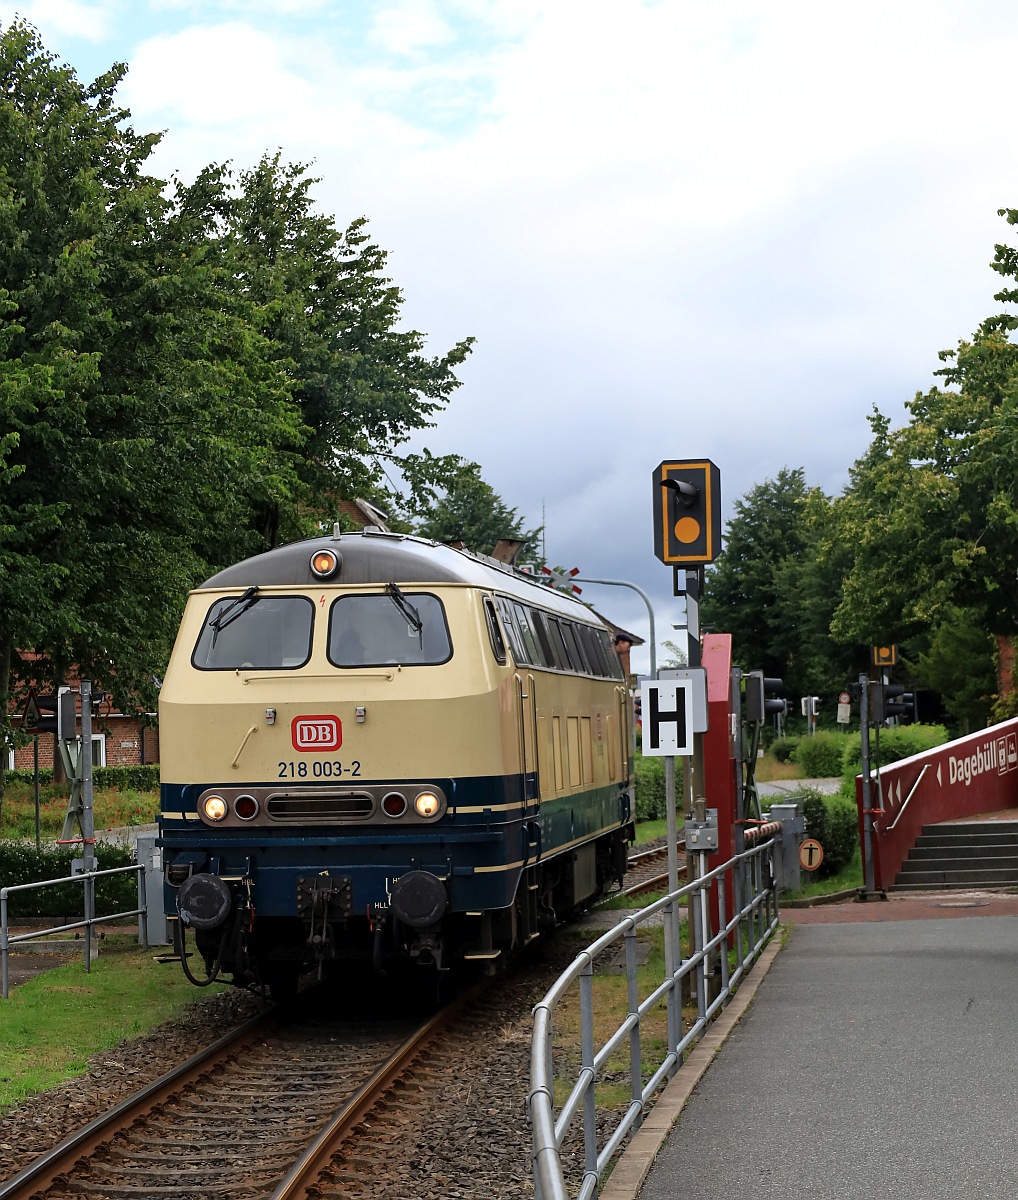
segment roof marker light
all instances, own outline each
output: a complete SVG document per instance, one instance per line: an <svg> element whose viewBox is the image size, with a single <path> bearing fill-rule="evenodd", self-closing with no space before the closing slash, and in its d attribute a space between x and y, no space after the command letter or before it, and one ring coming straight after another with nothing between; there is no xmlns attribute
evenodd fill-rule
<svg viewBox="0 0 1018 1200"><path fill-rule="evenodd" d="M328 549L320 549L313 554L310 561L310 569L315 576L321 579L326 579L338 572L341 562L341 558L335 551Z"/></svg>

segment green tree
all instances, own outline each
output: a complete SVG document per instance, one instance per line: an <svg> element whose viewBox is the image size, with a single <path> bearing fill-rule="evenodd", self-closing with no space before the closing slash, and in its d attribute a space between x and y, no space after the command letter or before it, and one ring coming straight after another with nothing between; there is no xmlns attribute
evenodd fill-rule
<svg viewBox="0 0 1018 1200"><path fill-rule="evenodd" d="M954 732L961 735L983 728L988 723L996 680L993 640L980 623L980 619L970 611L951 606L933 631L927 648L919 657L917 675L920 685L939 693L944 708L951 718Z"/></svg>
<svg viewBox="0 0 1018 1200"><path fill-rule="evenodd" d="M1018 632L1018 482L1013 464L1018 460L1018 348L1007 335L1018 326L1018 316L1006 311L984 321L972 339L941 355L948 365L939 372L952 387L917 395L908 406L909 421L893 431L887 418L877 412L870 418L874 436L867 453L852 468L849 488L836 504L843 538L852 547L853 561L834 620L834 635L881 643L904 640L944 622L953 607L970 611L977 626L1006 643ZM1005 278L1018 279L1018 250L998 244L992 267ZM1007 304L1018 302L1018 287L1007 287L994 297ZM1010 224L1018 224L1018 210L1001 210ZM1000 679L998 691L1010 691L1010 680Z"/></svg>
<svg viewBox="0 0 1018 1200"><path fill-rule="evenodd" d="M489 554L499 539L518 539L526 543L518 556L518 561L532 561L537 556L541 529L524 529L523 519L515 508L509 507L495 491L481 479L479 464L460 460L458 468L445 485L444 493L427 508L418 528L422 535L440 542L462 541L467 548L479 553Z"/></svg>
<svg viewBox="0 0 1018 1200"><path fill-rule="evenodd" d="M433 487L452 478L460 466L457 456L434 457L427 451L409 453L404 447L413 432L429 426L460 383L453 372L470 351L473 338L464 339L445 354L429 357L423 351L425 339L419 331L399 329L403 294L386 275L387 254L369 239L363 217L340 231L332 217L316 211L311 191L316 181L303 165L283 163L278 152L233 179L226 167L210 168L185 197L187 206L205 214L211 232L214 222L222 227L215 247L234 266L238 288L258 306L258 330L274 344L274 360L287 370L306 437L293 445L305 492L316 515L328 516L326 497L378 496L383 508L419 508L433 497ZM261 532L268 545L276 542L285 513L269 504L263 508Z"/></svg>
<svg viewBox="0 0 1018 1200"><path fill-rule="evenodd" d="M774 570L777 610L783 615L774 631L773 650L787 665L788 676L786 694L793 699L798 695L819 695L825 702L821 709L821 720L834 714L833 693L842 690L855 679L867 661L867 646L855 641L838 641L832 634L831 623L852 558L850 550L841 539L832 501L819 489L810 489L800 503L801 548L797 554L784 557Z"/></svg>
<svg viewBox="0 0 1018 1200"><path fill-rule="evenodd" d="M5 169L0 181L0 270L7 314L0 345L0 425L5 471L0 542L0 667L20 668L15 648L41 651L33 669L60 681L74 663L126 703L161 667L183 595L228 544L236 551L251 524L250 511L234 502L237 480L278 495L296 482L280 450L303 436L285 372L251 319L254 304L240 293L229 265L207 263L203 238L187 211L163 195L164 184L142 170L158 138L134 133L113 97L125 69L119 65L87 87L43 49L34 31L17 21L0 35L0 144ZM11 669L0 673L0 721L6 721Z"/></svg>
<svg viewBox="0 0 1018 1200"><path fill-rule="evenodd" d="M787 695L796 695L806 682L799 649L798 630L806 615L797 584L804 559L808 535L803 515L808 492L803 468L783 468L775 478L754 486L734 504L734 517L727 523L723 550L707 575L700 616L703 626L732 634L734 658L747 670L763 669L766 675L783 677Z"/></svg>
<svg viewBox="0 0 1018 1200"><path fill-rule="evenodd" d="M40 652L31 669L57 682L74 663L121 701L152 707L150 677L161 670L187 589L221 566L329 515L330 497L379 492L385 464L400 470L413 502L447 475L455 460L401 453L410 432L428 423L458 384L452 369L470 349L468 340L437 359L423 355L423 335L398 330L401 293L381 274L386 259L356 221L343 235L313 210L305 171L270 158L235 182L226 167L208 167L192 185L169 187L143 169L159 137L135 132L114 96L126 68L118 64L88 87L44 50L34 30L17 20L0 34L0 282L0 743L11 735L7 714L23 648Z"/></svg>

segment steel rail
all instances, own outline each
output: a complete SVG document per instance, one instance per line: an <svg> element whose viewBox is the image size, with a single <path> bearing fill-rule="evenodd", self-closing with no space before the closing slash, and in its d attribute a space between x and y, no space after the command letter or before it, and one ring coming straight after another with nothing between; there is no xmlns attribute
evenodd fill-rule
<svg viewBox="0 0 1018 1200"><path fill-rule="evenodd" d="M488 980L476 985L432 1017L397 1049L347 1100L308 1146L271 1195L270 1200L302 1200L310 1195L309 1190L333 1157L339 1145L355 1126L374 1108L431 1039L490 987Z"/></svg>
<svg viewBox="0 0 1018 1200"><path fill-rule="evenodd" d="M667 887L670 876L666 873L650 878L623 890L615 895L628 896L638 896L648 892L657 891ZM680 879L685 877L685 868L679 870Z"/></svg>
<svg viewBox="0 0 1018 1200"><path fill-rule="evenodd" d="M243 1048L276 1013L276 1009L268 1009L223 1036L79 1129L0 1186L0 1200L23 1200L46 1193L52 1184L79 1159L88 1155L147 1110L160 1103L193 1079L199 1078Z"/></svg>

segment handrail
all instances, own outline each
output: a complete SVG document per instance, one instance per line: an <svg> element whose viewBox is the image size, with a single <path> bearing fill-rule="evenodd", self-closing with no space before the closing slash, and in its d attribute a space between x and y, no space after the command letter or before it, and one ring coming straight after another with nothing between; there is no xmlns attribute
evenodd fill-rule
<svg viewBox="0 0 1018 1200"><path fill-rule="evenodd" d="M628 915L579 954L535 1007L531 1052L531 1085L528 1100L531 1125L536 1200L570 1200L559 1151L575 1118L582 1120L583 1172L576 1200L595 1198L603 1174L615 1153L641 1124L657 1090L681 1068L686 1050L703 1037L710 1022L718 1015L779 925L771 862L775 838L742 852L708 872L706 852L693 854L696 878L635 914ZM628 1013L598 1049L594 1049L594 960L621 941L625 947ZM580 1044L579 1073L556 1114L553 1043L553 1011L575 986L579 988ZM612 1055L620 1053L628 1041L631 1102L602 1147L597 1145L596 1083ZM641 999L637 965L637 933L659 916L664 919L665 952L664 978ZM662 1060L644 1083L640 1028L652 1011L663 1004L666 1009L668 1035ZM683 1030L682 985L686 978L698 1011ZM688 900L691 910L687 930L681 934L678 904ZM718 910L718 931L712 935L708 924L713 901ZM731 917L725 910L729 895L735 900ZM683 959L682 941L690 951Z"/></svg>
<svg viewBox="0 0 1018 1200"><path fill-rule="evenodd" d="M930 764L925 764L910 790L891 824L887 828L887 832L893 831L926 773L930 768Z"/></svg>
<svg viewBox="0 0 1018 1200"><path fill-rule="evenodd" d="M0 887L0 996L5 999L9 998L9 948L13 945L84 927L86 934L84 940L85 970L90 972L91 952L91 935L93 926L128 916L139 916L139 939L144 947L148 945L147 923L148 913L144 890L144 864L136 863L127 866L82 872L61 878ZM94 891L95 879L134 871L138 880L138 908L101 916L85 916L82 920L15 935L9 934L8 899L11 894L82 882L84 899L90 886ZM94 898L91 906L85 905L85 911L94 913Z"/></svg>

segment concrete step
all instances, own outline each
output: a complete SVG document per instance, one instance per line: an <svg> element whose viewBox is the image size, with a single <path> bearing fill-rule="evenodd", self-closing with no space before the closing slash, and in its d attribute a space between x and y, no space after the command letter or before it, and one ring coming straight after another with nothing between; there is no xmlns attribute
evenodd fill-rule
<svg viewBox="0 0 1018 1200"><path fill-rule="evenodd" d="M926 826L897 875L894 890L956 889L1018 886L1018 822L966 822Z"/></svg>
<svg viewBox="0 0 1018 1200"><path fill-rule="evenodd" d="M895 892L913 891L920 892L959 890L957 891L1013 888L1018 887L1018 879L1013 877L1003 878L989 876L986 878L954 882L931 879L896 881L893 888Z"/></svg>
<svg viewBox="0 0 1018 1200"><path fill-rule="evenodd" d="M964 868L951 864L942 864L935 866L914 867L907 864L899 871L895 881L895 889L903 887L1002 887L1018 885L1018 865L986 863L976 867Z"/></svg>
<svg viewBox="0 0 1018 1200"><path fill-rule="evenodd" d="M1016 885L1013 880L991 880L980 883L894 883L894 892L985 892L989 889L1008 888L1013 889Z"/></svg>
<svg viewBox="0 0 1018 1200"><path fill-rule="evenodd" d="M1003 833L996 831L984 831L980 830L962 835L954 834L930 833L923 833L917 838L916 845L933 845L947 847L970 845L986 845L993 844L1014 846L1018 849L1018 834Z"/></svg>
<svg viewBox="0 0 1018 1200"><path fill-rule="evenodd" d="M925 861L932 859L977 859L983 857L996 857L1018 861L1018 845L993 843L944 845L922 842L915 845L908 856L908 862Z"/></svg>

